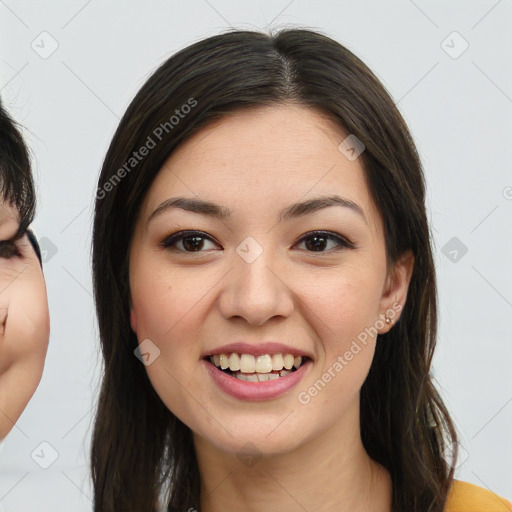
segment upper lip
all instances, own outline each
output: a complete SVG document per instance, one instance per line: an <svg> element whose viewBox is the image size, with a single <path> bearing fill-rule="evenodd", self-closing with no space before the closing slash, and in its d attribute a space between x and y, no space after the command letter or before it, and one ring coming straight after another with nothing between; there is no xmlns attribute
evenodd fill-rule
<svg viewBox="0 0 512 512"><path fill-rule="evenodd" d="M268 342L258 343L238 342L227 344L210 350L204 353L202 357L207 357L212 355L229 354L233 353L244 354L251 354L255 356L269 354L291 354L296 357L297 356L307 357L313 359L312 354L306 350L298 348L295 346L285 344L277 342L270 341Z"/></svg>

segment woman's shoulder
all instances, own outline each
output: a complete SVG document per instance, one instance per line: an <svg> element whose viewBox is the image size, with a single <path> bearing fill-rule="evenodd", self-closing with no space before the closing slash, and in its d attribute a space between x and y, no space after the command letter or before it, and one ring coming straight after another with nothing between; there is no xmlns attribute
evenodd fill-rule
<svg viewBox="0 0 512 512"><path fill-rule="evenodd" d="M507 500L488 490L470 483L457 480L454 480L450 491L444 512L512 512L512 504Z"/></svg>

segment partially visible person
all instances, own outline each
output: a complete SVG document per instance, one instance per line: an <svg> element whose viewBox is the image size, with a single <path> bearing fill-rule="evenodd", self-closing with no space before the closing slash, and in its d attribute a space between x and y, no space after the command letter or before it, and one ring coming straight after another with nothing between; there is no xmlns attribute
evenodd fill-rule
<svg viewBox="0 0 512 512"><path fill-rule="evenodd" d="M34 393L41 379L49 340L49 315L45 282L42 269L41 253L35 235L27 228L33 220L35 212L35 193L28 151L19 129L0 102L0 443L12 429Z"/></svg>

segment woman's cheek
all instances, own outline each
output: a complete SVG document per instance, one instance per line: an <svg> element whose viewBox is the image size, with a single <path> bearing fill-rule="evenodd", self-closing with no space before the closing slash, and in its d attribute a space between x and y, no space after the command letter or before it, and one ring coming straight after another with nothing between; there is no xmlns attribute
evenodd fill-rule
<svg viewBox="0 0 512 512"><path fill-rule="evenodd" d="M347 271L343 273L339 270L331 275L326 275L324 279L316 279L313 286L306 287L310 290L319 290L319 292L304 292L302 299L309 309L314 312L327 326L331 336L342 341L358 333L358 329L365 328L369 322L373 321L373 316L378 307L378 302L375 298L376 294L375 286L373 282L360 278L356 273Z"/></svg>
<svg viewBox="0 0 512 512"><path fill-rule="evenodd" d="M167 285L163 280L154 282L148 281L147 286L138 289L137 295L132 294L133 308L133 312L137 326L137 334L140 340L146 338L154 338L156 343L164 342L173 331L173 326L182 318L187 314L187 302L183 298L176 286Z"/></svg>
<svg viewBox="0 0 512 512"><path fill-rule="evenodd" d="M31 361L42 369L49 341L49 317L45 289L39 289L28 282L22 282L12 291L8 308L8 312L2 344L2 358L6 361L14 362Z"/></svg>
<svg viewBox="0 0 512 512"><path fill-rule="evenodd" d="M136 328L136 333L139 344L149 341L158 348L158 359L152 364L146 368L156 387L163 381L166 382L169 378L168 372L173 375L179 374L185 377L192 361L196 362L200 355L194 353L200 349L193 342L198 326L198 321L194 317L194 306L198 300L187 300L187 288L184 280L174 275L173 282L160 274L160 279L155 279L149 275L147 279L140 281L132 295L132 323ZM165 386L173 385L172 379Z"/></svg>

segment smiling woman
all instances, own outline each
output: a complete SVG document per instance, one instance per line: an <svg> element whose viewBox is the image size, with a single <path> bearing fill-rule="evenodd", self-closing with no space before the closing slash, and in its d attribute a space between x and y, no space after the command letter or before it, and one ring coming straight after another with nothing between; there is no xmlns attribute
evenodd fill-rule
<svg viewBox="0 0 512 512"><path fill-rule="evenodd" d="M477 510L510 510L510 504L493 494L453 480L454 471L447 454L456 459L457 437L448 412L429 377L437 329L435 271L425 210L425 186L420 161L406 125L382 84L356 56L333 40L313 31L293 29L271 34L237 30L200 41L172 56L152 75L129 106L109 147L97 186L102 190L112 175L191 95L198 102L116 186L96 201L93 240L94 289L104 361L104 372L91 449L95 511L223 511L227 510L425 512Z"/></svg>

